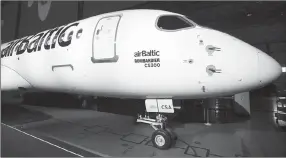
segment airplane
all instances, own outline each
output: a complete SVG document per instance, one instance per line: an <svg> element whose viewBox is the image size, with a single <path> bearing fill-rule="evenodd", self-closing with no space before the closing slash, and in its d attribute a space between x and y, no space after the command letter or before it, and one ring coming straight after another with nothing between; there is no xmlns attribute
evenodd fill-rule
<svg viewBox="0 0 286 158"><path fill-rule="evenodd" d="M199 25L184 15L168 11L147 9L133 9L106 13L81 20L57 27L15 40L1 45L1 91L19 90L22 94L31 91L40 91L63 92L87 98L97 96L145 100L145 115L138 115L137 122L149 124L155 129L151 137L153 145L159 149L169 149L178 136L167 127L167 119L166 115L175 113L175 109L181 108L173 104L173 99L195 99L231 95L262 87L276 80L282 72L280 64L264 52L226 33ZM150 114L156 115L151 118Z"/></svg>

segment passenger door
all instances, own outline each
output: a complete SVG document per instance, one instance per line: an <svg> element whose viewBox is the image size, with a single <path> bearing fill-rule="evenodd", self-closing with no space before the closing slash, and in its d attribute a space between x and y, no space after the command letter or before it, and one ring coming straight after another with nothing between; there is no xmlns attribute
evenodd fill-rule
<svg viewBox="0 0 286 158"><path fill-rule="evenodd" d="M118 15L114 15L116 16L110 16L102 18L99 21L94 32L93 41L93 48L92 61L95 63L113 62L117 62L118 58L116 54L116 36L119 22L122 16Z"/></svg>

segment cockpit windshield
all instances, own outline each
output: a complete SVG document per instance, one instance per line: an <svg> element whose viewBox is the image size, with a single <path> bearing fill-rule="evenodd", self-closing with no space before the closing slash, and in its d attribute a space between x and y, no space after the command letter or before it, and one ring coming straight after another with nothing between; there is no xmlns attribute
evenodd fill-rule
<svg viewBox="0 0 286 158"><path fill-rule="evenodd" d="M188 16L184 16L185 19L189 21L187 22L189 22L194 25L198 25L192 20L193 19Z"/></svg>
<svg viewBox="0 0 286 158"><path fill-rule="evenodd" d="M186 17L181 16L177 15L162 15L164 16L160 16L157 21L157 27L163 30L172 31L177 30L184 29L192 27L195 27L195 24L190 20Z"/></svg>

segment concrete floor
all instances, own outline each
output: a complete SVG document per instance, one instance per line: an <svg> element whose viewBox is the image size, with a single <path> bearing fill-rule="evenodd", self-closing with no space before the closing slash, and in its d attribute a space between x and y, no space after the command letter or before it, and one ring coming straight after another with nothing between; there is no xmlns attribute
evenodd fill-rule
<svg viewBox="0 0 286 158"><path fill-rule="evenodd" d="M133 117L88 110L47 107L24 105L19 106L11 105L3 109L2 104L2 122L34 135L64 143L100 156L114 156L118 157L122 156L127 157L131 156L138 157L171 157L176 156L183 157L204 156L208 157L235 156L286 156L286 133L276 128L272 120L273 114L268 112L261 111L253 112L250 120L224 124L212 124L210 127L200 123L171 123L179 138L174 147L169 150L159 150L153 147L150 138L153 130L150 126L143 124L135 125ZM21 109L22 113L21 118L19 114L16 109Z"/></svg>
<svg viewBox="0 0 286 158"><path fill-rule="evenodd" d="M68 152L49 144L16 130L15 129L5 125L1 124L1 133L2 137L1 142L1 157L40 157L44 156L49 157L77 157L79 156Z"/></svg>

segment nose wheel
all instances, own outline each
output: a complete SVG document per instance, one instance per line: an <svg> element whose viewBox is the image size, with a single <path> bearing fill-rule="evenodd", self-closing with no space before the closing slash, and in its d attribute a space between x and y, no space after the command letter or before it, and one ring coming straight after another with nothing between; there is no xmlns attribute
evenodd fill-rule
<svg viewBox="0 0 286 158"><path fill-rule="evenodd" d="M175 139L173 139L170 132L166 130L162 129L161 129L154 131L151 138L152 140L153 146L159 149L169 149L172 145L174 143Z"/></svg>
<svg viewBox="0 0 286 158"><path fill-rule="evenodd" d="M177 137L175 133L169 128L166 127L167 121L167 117L166 117L161 114L157 114L156 119L152 119L148 116L146 114L143 118L140 114L138 117L137 122L146 123L150 125L155 129L151 137L151 139L153 146L159 149L165 150L171 148L174 143L175 145L177 138Z"/></svg>

